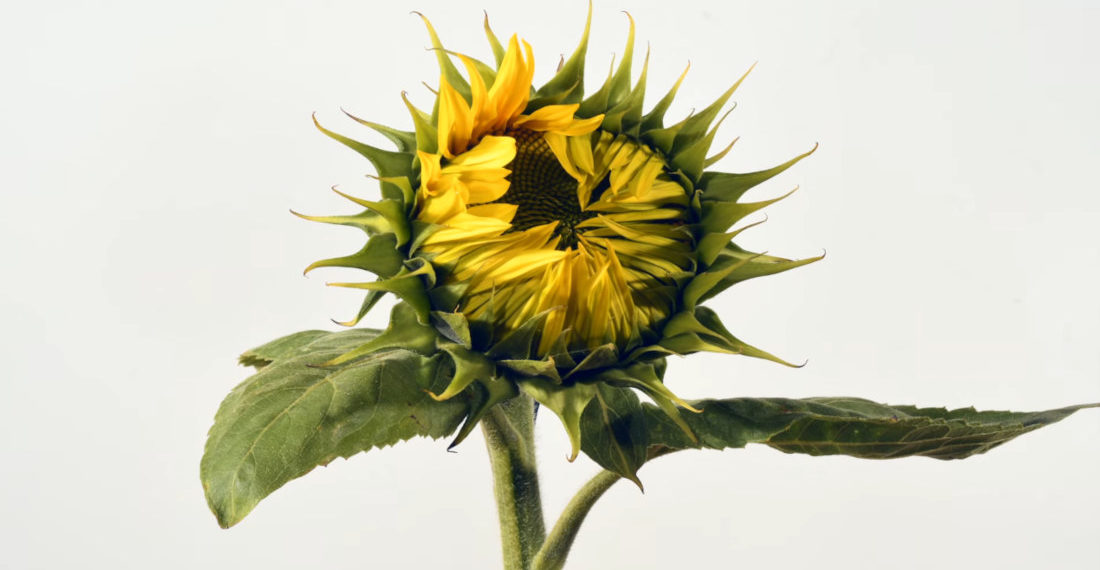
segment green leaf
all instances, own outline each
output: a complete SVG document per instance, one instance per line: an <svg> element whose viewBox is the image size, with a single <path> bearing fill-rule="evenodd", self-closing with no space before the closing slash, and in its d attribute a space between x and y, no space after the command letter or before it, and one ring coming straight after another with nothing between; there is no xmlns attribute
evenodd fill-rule
<svg viewBox="0 0 1100 570"><path fill-rule="evenodd" d="M316 348L283 350L316 332L312 331L283 339L283 349L273 343L246 353L273 361L234 389L222 403L210 432L199 472L209 505L223 528L234 525L250 512L260 500L287 482L335 459L419 436L438 438L453 433L467 414L468 405L462 397L437 403L427 393L443 391L451 375L450 361L441 356L427 357L403 350L385 351L337 368L320 366L362 342L363 338L339 333L316 337L310 345Z"/></svg>
<svg viewBox="0 0 1100 570"><path fill-rule="evenodd" d="M642 489L642 485L637 476L637 470L647 461L648 437L646 426L646 418L639 400L632 389L615 387L602 383L596 383L595 397L588 403L581 417L581 450L602 467L632 481Z"/></svg>
<svg viewBox="0 0 1100 570"><path fill-rule="evenodd" d="M843 455L871 459L888 459L912 456L922 456L940 459L960 459L985 452L1020 435L1057 422L1081 409L1100 406L1094 403L1038 412L980 412L970 408L953 410L884 405L857 398L811 398L802 400L779 398L742 398L722 400L702 400L691 403L704 411L698 414L683 414L684 419L698 437L699 445L694 445L676 425L654 406L646 405L645 411L651 446L650 457L670 451L699 447L718 449L742 447L749 443L762 443L785 452L815 455Z"/></svg>
<svg viewBox="0 0 1100 570"><path fill-rule="evenodd" d="M284 359L306 353L311 346L326 348L336 345L353 345L366 342L378 336L382 332L375 329L356 329L336 333L320 330L312 330L302 331L285 336L244 352L239 358L239 364L246 366L252 366L259 369L277 360Z"/></svg>

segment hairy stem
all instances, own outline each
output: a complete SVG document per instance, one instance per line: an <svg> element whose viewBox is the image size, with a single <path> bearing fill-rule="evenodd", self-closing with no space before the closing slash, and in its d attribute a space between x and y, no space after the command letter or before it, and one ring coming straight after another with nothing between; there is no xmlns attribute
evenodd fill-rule
<svg viewBox="0 0 1100 570"><path fill-rule="evenodd" d="M585 484L571 500L562 513L554 527L535 557L533 570L560 570L564 565L573 542L585 518L597 500L622 477L617 474L606 470L598 474Z"/></svg>
<svg viewBox="0 0 1100 570"><path fill-rule="evenodd" d="M490 458L500 525L505 570L529 570L536 553L545 540L545 525L543 519L534 448L534 401L524 394L491 408L481 423Z"/></svg>

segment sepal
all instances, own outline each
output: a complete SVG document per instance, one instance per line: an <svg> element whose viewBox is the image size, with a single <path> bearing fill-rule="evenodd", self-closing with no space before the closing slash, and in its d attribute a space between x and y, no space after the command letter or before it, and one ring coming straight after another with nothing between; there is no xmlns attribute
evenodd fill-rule
<svg viewBox="0 0 1100 570"><path fill-rule="evenodd" d="M322 133L352 149L369 160L377 171L380 177L410 176L414 155L407 153L384 150L352 139L329 130L321 126L314 115L313 120L315 125ZM386 193L386 189L384 184L383 189L385 197L394 197Z"/></svg>
<svg viewBox="0 0 1100 570"><path fill-rule="evenodd" d="M426 356L436 354L438 334L433 327L421 323L414 308L409 303L398 303L392 309L388 327L380 334L370 340L324 363L325 366L337 366L382 350L393 349L403 349Z"/></svg>
<svg viewBox="0 0 1100 570"><path fill-rule="evenodd" d="M471 383L479 380L486 381L495 376L495 366L493 362L481 354L467 349L459 345L451 343L443 343L439 348L450 357L454 367L454 371L452 379L443 392L437 394L433 393L429 394L434 400L441 401L449 399L464 391Z"/></svg>
<svg viewBox="0 0 1100 570"><path fill-rule="evenodd" d="M383 278L391 277L397 274L403 266L404 257L397 248L397 239L395 234L388 233L371 236L361 250L348 256L319 260L309 265L303 273L307 274L313 270L322 267L338 267L355 268L369 271Z"/></svg>
<svg viewBox="0 0 1100 570"><path fill-rule="evenodd" d="M736 173L708 172L703 174L699 181L699 187L703 192L703 201L714 201L737 202L745 192L759 184L770 179L786 170L804 158L815 152L819 145L815 144L811 150L775 167L760 171L748 173Z"/></svg>
<svg viewBox="0 0 1100 570"><path fill-rule="evenodd" d="M571 443L570 462L575 460L581 448L581 417L589 402L596 396L596 385L580 383L564 386L547 379L539 377L527 377L516 380L520 389L535 399L538 403L554 412L560 419Z"/></svg>
<svg viewBox="0 0 1100 570"><path fill-rule="evenodd" d="M373 122L362 119L352 114L345 110L341 109L347 116L353 120L378 132L394 143L400 153L415 153L417 148L416 141L416 137L414 132L403 131Z"/></svg>
<svg viewBox="0 0 1100 570"><path fill-rule="evenodd" d="M675 315L665 327L665 336L659 344L669 350L681 355L704 351L731 354L739 354L768 360L791 367L800 367L741 341L732 335L720 321L716 313L705 307L697 307L692 311L683 311Z"/></svg>
<svg viewBox="0 0 1100 570"><path fill-rule="evenodd" d="M768 206L784 199L797 191L797 187L788 193L773 199L747 203L720 201L703 201L701 226L704 232L711 233L720 233L724 232L745 217Z"/></svg>
<svg viewBox="0 0 1100 570"><path fill-rule="evenodd" d="M592 15L592 4L590 0L585 27L579 44L568 60L563 63L555 75L540 88L536 90L535 95L529 103L526 110L528 113L550 104L561 104L580 103L583 97L584 89L583 85L587 48L590 35Z"/></svg>
<svg viewBox="0 0 1100 570"><path fill-rule="evenodd" d="M702 293L697 302L703 302L730 287L738 283L759 277L777 274L810 264L824 259L824 253L818 256L794 260L746 251L731 243L726 246L716 260L698 279L710 279L710 277L703 278L702 275L720 276L718 282Z"/></svg>
<svg viewBox="0 0 1100 570"><path fill-rule="evenodd" d="M431 308L426 290L434 284L435 278L434 268L428 261L417 258L408 261L399 273L390 278L371 282L363 282L353 283L347 282L327 283L331 286L389 292L395 294L414 310L418 320L422 324L430 323L430 314Z"/></svg>
<svg viewBox="0 0 1100 570"><path fill-rule="evenodd" d="M496 405L511 399L518 395L519 391L516 384L506 379L496 377L492 377L487 379L475 381L468 390L470 410L466 419L452 441L448 446L449 451L461 443L478 424L487 412Z"/></svg>
<svg viewBox="0 0 1100 570"><path fill-rule="evenodd" d="M448 52L443 46L437 33L427 17L418 12L412 12L421 18L427 30L432 47L435 53L442 77L455 89L459 92L468 103L471 99L471 90L469 84L451 60Z"/></svg>

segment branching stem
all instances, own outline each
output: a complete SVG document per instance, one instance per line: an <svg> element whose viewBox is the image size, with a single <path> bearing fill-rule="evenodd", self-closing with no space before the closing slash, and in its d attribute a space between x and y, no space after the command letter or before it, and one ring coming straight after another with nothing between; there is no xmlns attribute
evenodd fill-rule
<svg viewBox="0 0 1100 570"><path fill-rule="evenodd" d="M604 470L587 482L569 502L534 560L533 570L562 570L573 542L585 518L597 500L622 477L617 474Z"/></svg>

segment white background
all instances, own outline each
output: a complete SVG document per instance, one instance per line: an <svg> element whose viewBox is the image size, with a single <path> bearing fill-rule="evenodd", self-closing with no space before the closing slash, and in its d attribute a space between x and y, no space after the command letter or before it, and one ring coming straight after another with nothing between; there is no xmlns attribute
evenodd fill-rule
<svg viewBox="0 0 1100 570"><path fill-rule="evenodd" d="M370 195L366 162L313 130L310 112L338 131L382 142L340 114L340 107L382 123L409 126L399 91L426 107L438 72L414 7L432 17L448 47L489 58L481 33L481 8L488 9L499 36L517 32L535 45L540 84L579 37L586 4L581 0L543 3L361 2L66 2L8 7L0 24L2 243L0 450L0 567L13 569L484 568L499 566L499 542L485 454L479 434L448 455L444 441L418 441L334 463L280 489L233 530L219 530L203 499L197 469L206 431L221 397L247 374L234 361L239 351L298 329L331 328L357 308L358 294L322 286L340 273L299 276L314 259L355 251L359 234L297 220L287 209L321 214L351 211L328 186ZM671 361L667 383L684 397L853 395L894 403L1033 410L1100 400L1100 193L1097 181L1100 11L1090 2L598 2L595 13L589 80L600 81L612 54L622 52L628 8L638 22L639 51L651 45L651 103L691 60L693 64L671 118L707 104L756 60L719 138L743 137L721 168L741 172L770 166L821 142L819 153L753 194L762 199L802 185L741 243L781 256L829 255L819 265L736 287L712 304L738 336L807 366L797 371L741 357L701 356ZM677 454L643 468L644 495L627 483L614 487L590 515L571 559L571 568L1098 568L1100 411L1091 410L962 463L914 459L881 462L785 455L767 448ZM544 497L551 516L596 468L586 458L567 464L565 434L549 416L539 423Z"/></svg>

